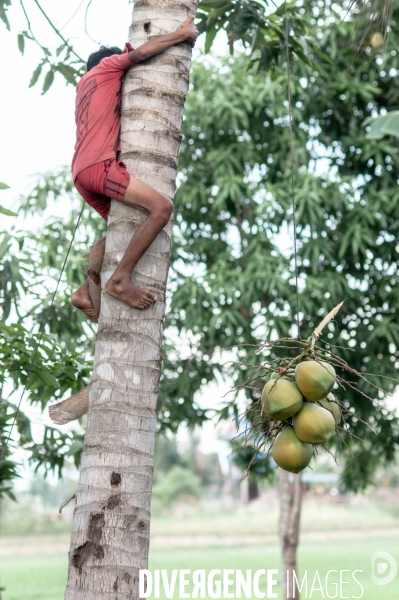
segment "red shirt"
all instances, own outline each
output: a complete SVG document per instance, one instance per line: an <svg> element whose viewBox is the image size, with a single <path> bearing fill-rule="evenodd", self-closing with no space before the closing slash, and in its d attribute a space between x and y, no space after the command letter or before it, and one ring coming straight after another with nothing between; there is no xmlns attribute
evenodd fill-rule
<svg viewBox="0 0 399 600"><path fill-rule="evenodd" d="M121 87L125 70L132 66L125 48L124 54L116 54L102 59L100 63L82 77L77 86L75 118L77 128L75 150L72 163L72 169L73 181L81 170L110 158L115 158L118 150L120 126L121 92Z"/></svg>

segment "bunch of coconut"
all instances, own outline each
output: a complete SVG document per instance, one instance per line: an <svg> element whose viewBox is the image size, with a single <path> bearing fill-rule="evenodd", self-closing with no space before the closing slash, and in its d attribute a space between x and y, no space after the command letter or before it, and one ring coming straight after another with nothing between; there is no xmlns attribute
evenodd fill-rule
<svg viewBox="0 0 399 600"><path fill-rule="evenodd" d="M283 422L283 428L275 439L272 450L272 455L277 465L289 472L298 473L308 466L313 454L313 445L325 444L334 433L336 425L341 421L341 415L339 407L332 392L336 379L335 368L327 362L308 360L299 363L294 370L289 369L282 374L275 372L265 386L262 395L262 407L264 412L270 419Z"/></svg>

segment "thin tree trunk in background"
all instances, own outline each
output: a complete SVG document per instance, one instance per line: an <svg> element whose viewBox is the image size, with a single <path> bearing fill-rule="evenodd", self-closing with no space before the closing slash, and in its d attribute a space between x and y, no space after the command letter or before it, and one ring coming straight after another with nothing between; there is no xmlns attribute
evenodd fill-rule
<svg viewBox="0 0 399 600"><path fill-rule="evenodd" d="M172 225L170 221L137 265L133 275L133 282L156 293L158 300L152 307L144 311L135 310L103 292L95 353L95 363L89 401L88 421L74 512L66 600L130 600L138 598L138 570L147 568L150 530L150 515L156 411L161 365L162 338ZM185 97L187 92L192 49L186 44L181 44L130 69L125 80L123 90L121 132L122 159L127 163L128 171L173 199L176 187L175 183ZM135 48L153 37L175 31L187 17L196 12L197 0L135 0L129 40ZM146 215L113 201L108 224L105 254L101 280L102 288L118 264L135 230Z"/></svg>
<svg viewBox="0 0 399 600"><path fill-rule="evenodd" d="M2 500L0 497L0 534L1 534L2 516ZM0 579L0 600L2 600L2 591L1 593L2 588L1 581L1 577Z"/></svg>
<svg viewBox="0 0 399 600"><path fill-rule="evenodd" d="M280 485L280 509L279 534L282 553L282 574L283 600L299 599L299 591L293 576L294 571L298 575L296 560L299 535L302 495L302 484L300 474L296 475L291 475L282 469L279 469Z"/></svg>

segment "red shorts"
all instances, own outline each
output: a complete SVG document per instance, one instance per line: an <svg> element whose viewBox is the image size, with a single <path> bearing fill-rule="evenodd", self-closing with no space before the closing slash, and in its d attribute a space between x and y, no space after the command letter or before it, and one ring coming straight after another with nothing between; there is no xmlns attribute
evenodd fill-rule
<svg viewBox="0 0 399 600"><path fill-rule="evenodd" d="M77 190L87 203L91 206L107 221L110 209L110 200L113 199L122 202L130 181L130 175L127 171L124 163L113 158L111 158L86 168L79 172L74 183Z"/></svg>

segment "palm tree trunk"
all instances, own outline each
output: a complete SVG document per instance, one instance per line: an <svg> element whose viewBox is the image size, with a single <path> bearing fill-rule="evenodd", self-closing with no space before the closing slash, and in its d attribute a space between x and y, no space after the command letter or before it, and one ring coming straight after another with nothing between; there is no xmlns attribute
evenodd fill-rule
<svg viewBox="0 0 399 600"><path fill-rule="evenodd" d="M161 365L162 338L172 225L170 221L138 264L133 275L133 282L156 293L158 301L147 311L135 310L103 292L95 353L95 363L89 401L88 421L74 512L66 600L129 600L138 598L138 570L147 568L149 547L150 515L156 411ZM121 132L122 157L130 173L148 183L172 199L174 195L177 163L181 137L181 124L191 61L191 49L188 44L181 44L132 68L125 79L123 90ZM135 0L129 39L135 48L152 37L175 31L190 14L195 14L198 0ZM113 201L108 224L105 254L101 278L102 288L115 269L136 228L145 217L142 213Z"/></svg>
<svg viewBox="0 0 399 600"><path fill-rule="evenodd" d="M290 474L282 469L279 469L280 483L280 510L279 533L282 555L282 576L283 600L299 599L299 591L293 576L298 574L296 558L299 539L299 535L302 495L302 486L300 474L291 476Z"/></svg>

